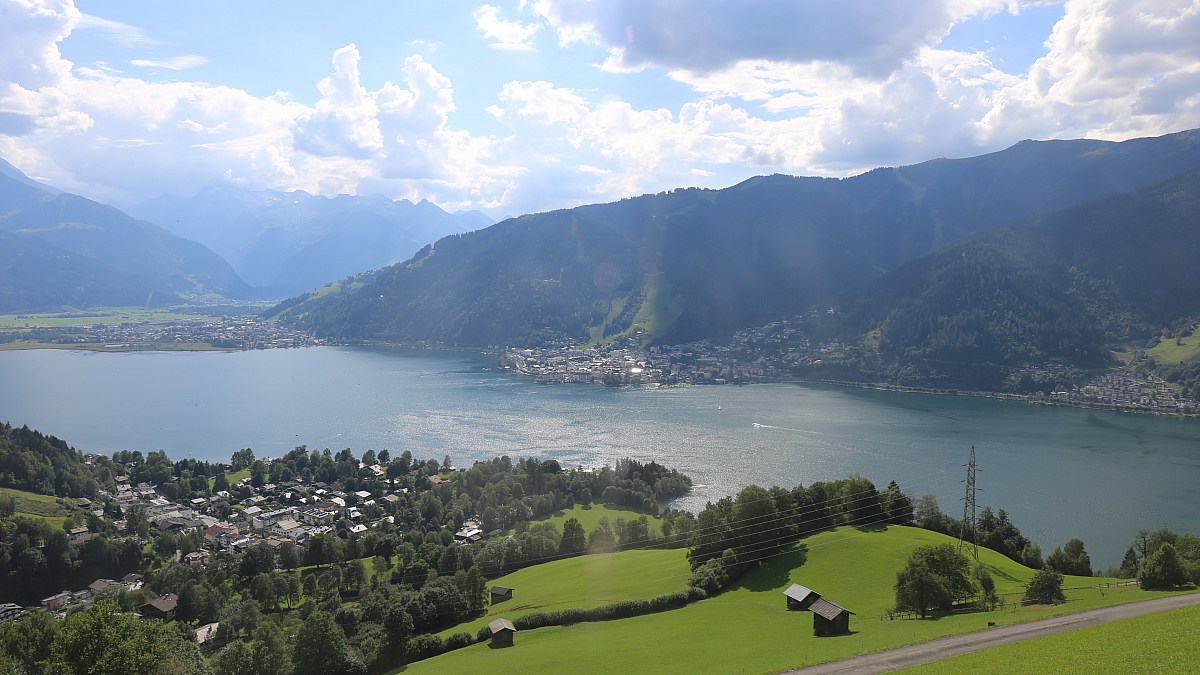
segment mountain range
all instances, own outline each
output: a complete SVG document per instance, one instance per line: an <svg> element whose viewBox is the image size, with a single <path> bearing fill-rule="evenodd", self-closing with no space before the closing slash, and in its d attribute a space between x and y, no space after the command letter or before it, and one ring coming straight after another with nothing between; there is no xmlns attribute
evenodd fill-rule
<svg viewBox="0 0 1200 675"><path fill-rule="evenodd" d="M1041 345L1009 360L1059 355L1085 361L1102 358L1104 336L1187 309L1173 296L1152 302L1133 299L1134 286L1115 282L1098 251L1114 245L1109 257L1125 257L1129 280L1157 272L1157 264L1127 251L1145 241L1137 228L1150 225L1130 218L1091 229L1088 219L1119 212L1138 213L1152 194L1138 191L1200 168L1200 131L1114 143L1094 140L1028 141L989 155L875 170L847 179L800 178L780 175L757 177L723 190L683 189L604 204L516 217L475 232L443 238L406 261L282 303L271 314L286 322L343 340L431 341L474 346L607 339L631 335L643 343L676 343L699 339L721 339L739 329L806 312L811 307L846 303L861 330L884 329L882 348L896 354L924 348L923 340L937 331L905 322L903 306L915 309L922 291L954 277L954 251L977 259L982 283L1026 274L1022 285L1041 295L1006 307L1018 314L1034 305L1078 329L1078 335L1060 337L1072 348ZM928 304L925 320L936 322L980 301L965 291L942 303ZM1031 219L1060 224L1057 249L1035 236L1015 236ZM1098 325L1096 317L1132 307L1162 309L1121 320L1125 328ZM1078 254L1095 265L1057 267L1072 258L1073 245L1090 240L1092 248ZM1007 227L965 249L944 247L1001 226ZM1171 229L1186 230L1192 222L1186 214L1171 212ZM1187 181L1155 189L1191 191ZM1079 290L1089 283L1098 288L1084 299ZM1034 339L1015 329L1009 339Z"/></svg>
<svg viewBox="0 0 1200 675"><path fill-rule="evenodd" d="M56 310L66 307L121 306L165 306L195 300L215 301L286 297L365 270L375 269L410 256L424 244L446 235L487 226L491 221L480 212L448 213L429 202L392 201L382 197L316 197L303 192L250 191L227 185L215 185L189 198L161 196L132 209L137 216L36 181L0 159L0 312Z"/></svg>
<svg viewBox="0 0 1200 675"><path fill-rule="evenodd" d="M157 306L181 302L181 298L247 298L252 290L222 258L200 244L178 237L148 222L136 220L116 208L42 185L5 162L0 167L0 311L22 311L98 305Z"/></svg>
<svg viewBox="0 0 1200 675"><path fill-rule="evenodd" d="M257 287L264 297L284 297L307 291L348 276L408 259L422 246L447 235L482 228L494 222L480 212L449 213L427 201L391 200L381 196L314 196L303 191L283 192L271 190L251 191L227 184L216 184L190 197L160 196L129 208L133 215L158 224L180 236L200 242L225 258L248 284Z"/></svg>

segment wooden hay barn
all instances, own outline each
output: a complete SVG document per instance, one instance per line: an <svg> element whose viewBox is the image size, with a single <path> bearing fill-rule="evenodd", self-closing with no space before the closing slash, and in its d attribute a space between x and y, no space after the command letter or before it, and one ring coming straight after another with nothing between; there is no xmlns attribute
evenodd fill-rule
<svg viewBox="0 0 1200 675"><path fill-rule="evenodd" d="M490 590L490 595L491 603L494 604L508 600L511 600L513 596L513 589L511 588L500 586L493 586Z"/></svg>
<svg viewBox="0 0 1200 675"><path fill-rule="evenodd" d="M807 610L813 613L813 633L817 636L829 636L849 633L849 616L854 613L824 598L818 593L798 584L794 584L784 591L788 610Z"/></svg>
<svg viewBox="0 0 1200 675"><path fill-rule="evenodd" d="M513 646L513 640L516 629L512 622L503 618L499 618L487 624L491 635L491 647L509 647Z"/></svg>

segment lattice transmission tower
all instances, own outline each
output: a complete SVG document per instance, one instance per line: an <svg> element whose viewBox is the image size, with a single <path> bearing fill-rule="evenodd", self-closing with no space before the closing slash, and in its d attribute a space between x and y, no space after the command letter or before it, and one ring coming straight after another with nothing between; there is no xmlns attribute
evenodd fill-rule
<svg viewBox="0 0 1200 675"><path fill-rule="evenodd" d="M974 446L972 444L968 464L966 465L967 471L965 482L964 510L960 528L960 533L958 545L958 550L961 554L967 531L971 533L971 545L973 557L978 561L976 505L976 472L978 468L976 463Z"/></svg>

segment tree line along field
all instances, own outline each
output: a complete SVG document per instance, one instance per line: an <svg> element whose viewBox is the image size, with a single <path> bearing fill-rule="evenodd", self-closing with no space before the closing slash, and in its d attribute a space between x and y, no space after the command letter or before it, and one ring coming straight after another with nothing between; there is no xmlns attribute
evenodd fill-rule
<svg viewBox="0 0 1200 675"><path fill-rule="evenodd" d="M808 536L790 550L745 575L723 593L676 610L625 619L518 631L512 649L492 649L480 643L406 666L403 673L487 671L491 673L594 672L598 664L613 672L711 672L715 664L736 672L775 672L986 628L989 621L1002 625L1169 594L1143 591L1110 578L1066 576L1063 583L1068 600L1065 604L1020 606L1020 597L1035 572L990 549L979 548L979 559L990 571L1005 605L993 612L971 611L924 620L886 618L893 603L896 573L917 546L955 542L953 538L931 531L902 526L843 527ZM826 638L813 637L811 612L787 612L783 592L792 582L804 585L852 611L849 635ZM519 588L511 575L505 578L517 591L513 600L490 608L488 618L519 616L522 594L537 596L539 580L545 577L547 588L569 574L560 566L577 561L573 558L522 569ZM607 578L650 576L637 557L608 554L584 558L611 559L611 564L591 570L570 570L570 583L580 591ZM446 631L450 633L476 627L476 621Z"/></svg>
<svg viewBox="0 0 1200 675"><path fill-rule="evenodd" d="M970 672L986 672L996 675L1028 673L1036 666L1036 671L1085 675L1101 672L1140 673L1193 673L1200 662L1200 643L1194 638L1200 631L1200 607L1187 607L1031 639L897 671L910 675L946 675Z"/></svg>

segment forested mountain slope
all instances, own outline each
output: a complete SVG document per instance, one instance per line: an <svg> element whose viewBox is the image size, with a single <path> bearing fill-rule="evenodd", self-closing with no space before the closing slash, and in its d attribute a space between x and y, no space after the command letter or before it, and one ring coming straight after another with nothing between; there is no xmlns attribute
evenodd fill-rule
<svg viewBox="0 0 1200 675"><path fill-rule="evenodd" d="M342 339L431 340L471 346L564 339L579 341L630 334L665 343L716 337L842 299L910 259L994 226L1108 198L1200 166L1200 133L1189 132L1119 143L1096 141L1023 142L1004 151L970 159L936 160L913 166L876 170L846 180L763 176L723 190L689 189L511 219L477 232L444 238L411 260L281 304L272 314L287 322Z"/></svg>

